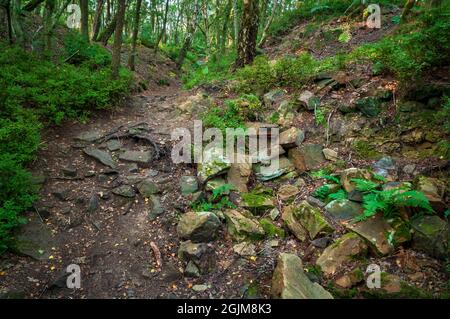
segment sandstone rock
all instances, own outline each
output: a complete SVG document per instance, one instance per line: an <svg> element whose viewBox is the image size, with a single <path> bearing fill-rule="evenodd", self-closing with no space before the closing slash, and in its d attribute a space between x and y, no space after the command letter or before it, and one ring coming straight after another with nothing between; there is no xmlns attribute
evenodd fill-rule
<svg viewBox="0 0 450 319"><path fill-rule="evenodd" d="M269 166L261 165L255 165L254 168L255 174L258 180L262 181L266 181L274 179L293 171L295 168L291 161L287 158L285 156L281 156L278 161L272 160Z"/></svg>
<svg viewBox="0 0 450 319"><path fill-rule="evenodd" d="M120 141L116 139L110 139L106 144L107 149L110 151L116 151L120 149L122 145Z"/></svg>
<svg viewBox="0 0 450 319"><path fill-rule="evenodd" d="M103 136L101 132L97 131L86 131L88 132L83 132L79 134L79 135L75 137L75 140L77 140L85 142L90 142L90 143L94 142L98 140Z"/></svg>
<svg viewBox="0 0 450 319"><path fill-rule="evenodd" d="M204 151L203 162L197 165L197 176L200 182L203 183L210 179L219 175L227 171L231 166L230 161L226 157L223 150L219 148L211 148Z"/></svg>
<svg viewBox="0 0 450 319"><path fill-rule="evenodd" d="M323 146L316 144L304 144L299 147L288 150L288 157L292 162L298 172L302 172L314 169L316 168L326 160L323 154Z"/></svg>
<svg viewBox="0 0 450 319"><path fill-rule="evenodd" d="M325 209L331 218L332 218L337 222L341 222L350 220L362 214L363 213L363 209L361 204L351 201L347 199L337 199L339 200L334 200L329 203L325 206Z"/></svg>
<svg viewBox="0 0 450 319"><path fill-rule="evenodd" d="M335 151L331 149L326 148L324 149L323 150L323 154L326 160L334 161L338 160L338 153Z"/></svg>
<svg viewBox="0 0 450 319"><path fill-rule="evenodd" d="M248 192L248 189L247 185L252 172L252 164L250 161L243 163L232 163L230 169L229 169L227 178L229 183L235 186L236 190L240 192Z"/></svg>
<svg viewBox="0 0 450 319"><path fill-rule="evenodd" d="M358 268L356 268L349 273L341 276L335 280L336 285L342 288L347 289L348 289L354 286L364 280L364 275L362 271Z"/></svg>
<svg viewBox="0 0 450 319"><path fill-rule="evenodd" d="M149 151L132 151L128 150L123 153L119 156L119 159L122 160L136 163L141 164L149 164L152 158L152 153Z"/></svg>
<svg viewBox="0 0 450 319"><path fill-rule="evenodd" d="M146 198L150 197L155 194L160 193L160 191L159 187L152 179L148 178L143 180L137 185L137 188L139 192L142 196Z"/></svg>
<svg viewBox="0 0 450 319"><path fill-rule="evenodd" d="M364 240L355 233L348 233L339 238L336 242L325 249L320 257L317 259L316 264L320 266L322 271L328 276L335 274L339 269L339 268L347 263L357 257L363 256L367 251L367 246Z"/></svg>
<svg viewBox="0 0 450 319"><path fill-rule="evenodd" d="M191 240L181 242L178 251L178 258L188 263L192 263L190 267L195 274L194 266L199 270L199 274L203 274L207 273L211 271L215 268L216 260L214 249L210 245L203 243L193 243Z"/></svg>
<svg viewBox="0 0 450 319"><path fill-rule="evenodd" d="M314 110L314 105L313 101L314 97L315 97L313 93L309 91L305 91L301 93L298 99L301 104L302 105L308 110Z"/></svg>
<svg viewBox="0 0 450 319"><path fill-rule="evenodd" d="M122 185L118 187L113 189L112 192L114 194L119 196L131 198L135 197L136 194L134 190L131 186L127 185Z"/></svg>
<svg viewBox="0 0 450 319"><path fill-rule="evenodd" d="M279 198L283 201L285 200L294 198L300 191L296 186L289 184L284 184L286 185L282 185L278 190L277 194Z"/></svg>
<svg viewBox="0 0 450 319"><path fill-rule="evenodd" d="M196 177L192 176L182 176L180 182L181 191L183 195L189 195L187 194L195 193L198 189L198 183Z"/></svg>
<svg viewBox="0 0 450 319"><path fill-rule="evenodd" d="M257 219L252 216L250 212L240 212L236 210L227 210L224 214L226 219L228 232L235 240L241 241L247 238L250 239L262 239L265 234L264 230L257 220Z"/></svg>
<svg viewBox="0 0 450 319"><path fill-rule="evenodd" d="M265 94L264 95L263 97L264 105L269 108L270 107L284 96L285 96L285 92L283 90L275 89L277 90L273 90Z"/></svg>
<svg viewBox="0 0 450 319"><path fill-rule="evenodd" d="M255 248L256 248L254 244L247 242L244 241L233 246L233 251L237 254L241 256L255 256L256 254Z"/></svg>
<svg viewBox="0 0 450 319"><path fill-rule="evenodd" d="M448 246L449 230L447 222L436 216L422 216L412 220L411 225L414 230L413 239L413 248L424 252L433 257L443 259L448 257Z"/></svg>
<svg viewBox="0 0 450 319"><path fill-rule="evenodd" d="M307 239L308 235L307 231L306 230L302 225L296 218L294 214L295 210L296 210L294 206L290 205L285 207L284 208L282 215L282 219L291 232L301 241L305 241Z"/></svg>
<svg viewBox="0 0 450 319"><path fill-rule="evenodd" d="M289 129L280 133L279 138L279 144L284 147L289 148L302 145L301 144L305 138L305 134L302 130L295 127L293 127Z"/></svg>
<svg viewBox="0 0 450 319"><path fill-rule="evenodd" d="M346 192L349 193L354 190L355 190L355 183L350 180L355 179L361 179L372 180L372 173L365 169L354 168L350 168L345 170L341 173L341 179L340 177L342 187L343 187Z"/></svg>
<svg viewBox="0 0 450 319"><path fill-rule="evenodd" d="M271 297L277 299L333 299L332 295L323 288L319 284L311 282L310 280L304 271L301 259L296 255L285 253L281 253L278 258L277 265L274 271L272 280Z"/></svg>
<svg viewBox="0 0 450 319"><path fill-rule="evenodd" d="M160 198L159 196L154 195L150 195L148 198L148 203L150 207L150 209L148 213L149 220L151 220L151 221L157 218L157 216L158 216L164 213L164 209L161 203Z"/></svg>
<svg viewBox="0 0 450 319"><path fill-rule="evenodd" d="M206 242L214 240L216 237L216 233L221 223L217 216L213 213L209 212L189 212L184 214L180 220L177 227L177 231L180 237L185 239L189 239L195 242Z"/></svg>

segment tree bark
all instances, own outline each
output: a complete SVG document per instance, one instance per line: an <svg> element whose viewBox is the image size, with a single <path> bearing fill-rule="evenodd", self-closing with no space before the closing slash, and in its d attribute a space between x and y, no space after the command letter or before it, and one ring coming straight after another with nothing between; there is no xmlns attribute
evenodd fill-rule
<svg viewBox="0 0 450 319"><path fill-rule="evenodd" d="M142 0L137 0L136 9L134 20L134 26L133 30L132 39L131 51L129 55L129 59L128 62L129 67L133 72L135 69L135 63L136 49L136 45L139 29L141 8L142 2Z"/></svg>
<svg viewBox="0 0 450 319"><path fill-rule="evenodd" d="M234 44L236 48L237 46L237 44L239 40L239 31L238 14L238 10L237 1L239 0L233 0L233 19L234 37Z"/></svg>
<svg viewBox="0 0 450 319"><path fill-rule="evenodd" d="M262 33L261 38L258 44L259 47L261 47L264 43L267 37L267 33L274 18L276 12L278 8L278 0L274 0L274 5L272 9L272 12L269 18L266 23Z"/></svg>
<svg viewBox="0 0 450 319"><path fill-rule="evenodd" d="M221 33L219 49L221 53L224 53L225 49L228 32L228 25L231 11L232 5L232 0L228 0L227 4L225 8L225 15Z"/></svg>
<svg viewBox="0 0 450 319"><path fill-rule="evenodd" d="M38 6L46 0L32 0L26 4L21 10L24 11L30 12L37 8Z"/></svg>
<svg viewBox="0 0 450 319"><path fill-rule="evenodd" d="M93 25L93 30L92 41L97 41L97 38L100 30L102 14L103 10L104 2L104 0L97 0L96 11L94 18Z"/></svg>
<svg viewBox="0 0 450 319"><path fill-rule="evenodd" d="M259 0L244 0L243 14L239 36L237 52L237 58L235 64L235 68L243 67L244 65L252 63L256 54L256 41L258 32L259 20Z"/></svg>
<svg viewBox="0 0 450 319"><path fill-rule="evenodd" d="M56 1L54 0L46 0L45 4L44 19L44 30L45 46L45 50L49 53L51 52L52 48L53 25L53 21L52 19L55 7Z"/></svg>
<svg viewBox="0 0 450 319"><path fill-rule="evenodd" d="M168 16L169 0L166 0L165 8L165 12L163 22L162 28L160 32L157 40L155 44L155 49L154 47L155 52L158 50L159 44L160 43L163 36L166 31L167 17Z"/></svg>
<svg viewBox="0 0 450 319"><path fill-rule="evenodd" d="M89 42L89 25L88 21L89 17L88 6L88 0L80 0L81 18L81 33L83 38L88 42Z"/></svg>
<svg viewBox="0 0 450 319"><path fill-rule="evenodd" d="M114 38L114 42L112 56L112 61L111 65L112 69L112 79L119 79L119 73L121 57L122 35L124 23L126 6L126 0L118 0L117 19L115 30Z"/></svg>
<svg viewBox="0 0 450 319"><path fill-rule="evenodd" d="M113 18L103 31L102 31L98 37L98 41L102 43L106 46L116 27L117 21L117 17L118 19L117 13L116 13Z"/></svg>
<svg viewBox="0 0 450 319"><path fill-rule="evenodd" d="M195 7L193 15L191 19L189 20L188 18L187 34L182 47L179 54L178 59L176 64L178 69L181 69L187 54L191 46L192 42L192 38L196 30L197 26L197 21L199 13L199 9L197 4L195 4Z"/></svg>

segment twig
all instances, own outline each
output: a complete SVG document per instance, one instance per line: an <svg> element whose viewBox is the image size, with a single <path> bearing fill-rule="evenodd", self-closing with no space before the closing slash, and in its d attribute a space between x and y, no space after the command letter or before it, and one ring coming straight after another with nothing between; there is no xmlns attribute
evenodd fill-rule
<svg viewBox="0 0 450 319"><path fill-rule="evenodd" d="M161 253L155 242L151 241L150 244L151 247L155 256L157 266L160 267L162 267L162 262Z"/></svg>

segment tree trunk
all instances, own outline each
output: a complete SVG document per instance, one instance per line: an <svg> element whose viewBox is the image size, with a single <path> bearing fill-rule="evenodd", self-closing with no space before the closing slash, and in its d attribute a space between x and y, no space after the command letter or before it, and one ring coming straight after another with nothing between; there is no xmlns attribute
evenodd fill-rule
<svg viewBox="0 0 450 319"><path fill-rule="evenodd" d="M111 5L110 1L112 0L106 0L106 19L105 19L106 21L105 26L108 23L110 23L111 17Z"/></svg>
<svg viewBox="0 0 450 319"><path fill-rule="evenodd" d="M118 19L117 13L116 13L111 21L102 32L98 37L98 41L102 43L106 46L116 27L117 21L117 17Z"/></svg>
<svg viewBox="0 0 450 319"><path fill-rule="evenodd" d="M234 44L236 48L239 40L238 41L239 35L239 31L238 14L238 10L237 1L239 0L232 0L233 2L233 11L234 37Z"/></svg>
<svg viewBox="0 0 450 319"><path fill-rule="evenodd" d="M221 53L224 53L227 39L228 35L228 25L231 11L232 5L232 0L228 0L227 4L225 8L225 15L221 33L219 49Z"/></svg>
<svg viewBox="0 0 450 319"><path fill-rule="evenodd" d="M102 13L103 12L104 0L97 0L96 11L94 18L93 25L93 30L92 41L97 41L97 39L100 29Z"/></svg>
<svg viewBox="0 0 450 319"><path fill-rule="evenodd" d="M187 34L182 47L179 54L178 59L176 64L178 69L182 69L181 68L184 62L184 60L191 46L192 40L192 38L195 33L197 26L197 21L199 13L199 9L197 4L195 4L195 7L193 15L190 20L188 18Z"/></svg>
<svg viewBox="0 0 450 319"><path fill-rule="evenodd" d="M166 0L165 8L165 12L163 22L162 28L160 32L157 40L155 44L155 49L154 47L155 52L158 50L159 44L160 43L163 36L166 31L167 17L168 16L169 0Z"/></svg>
<svg viewBox="0 0 450 319"><path fill-rule="evenodd" d="M30 1L20 10L30 12L37 8L38 6L46 0L32 0Z"/></svg>
<svg viewBox="0 0 450 319"><path fill-rule="evenodd" d="M0 15L0 22L2 25L1 27L5 26L7 27L1 31L4 31L7 37L10 44L14 43L13 42L13 36L11 16L11 1L9 0L2 0L4 1L0 1L0 10L3 9L3 15Z"/></svg>
<svg viewBox="0 0 450 319"><path fill-rule="evenodd" d="M45 4L44 19L44 28L45 48L45 52L46 50L49 54L50 53L52 49L53 23L52 17L54 12L56 0L46 0Z"/></svg>
<svg viewBox="0 0 450 319"><path fill-rule="evenodd" d="M80 0L81 18L81 33L83 38L88 42L89 42L89 26L88 21L89 17L88 6L88 0Z"/></svg>
<svg viewBox="0 0 450 319"><path fill-rule="evenodd" d="M272 9L272 12L268 20L267 21L262 33L261 38L258 44L259 47L261 47L264 43L267 37L267 33L274 18L276 12L278 8L278 1L276 0L274 0L274 5Z"/></svg>
<svg viewBox="0 0 450 319"><path fill-rule="evenodd" d="M136 45L139 30L140 18L140 14L142 2L142 0L137 0L136 9L134 20L134 26L133 30L132 39L131 51L129 55L129 59L128 64L130 69L133 71L135 70L135 65Z"/></svg>
<svg viewBox="0 0 450 319"><path fill-rule="evenodd" d="M254 58L256 55L256 41L258 32L259 18L259 0L244 0L243 14L239 36L237 52L237 58L235 64L235 68L243 67L244 65L252 63Z"/></svg>
<svg viewBox="0 0 450 319"><path fill-rule="evenodd" d="M114 38L114 42L112 56L112 61L111 65L112 69L112 79L119 79L119 72L121 57L122 35L124 23L126 6L126 0L118 0L118 7L116 15L117 19L115 30Z"/></svg>

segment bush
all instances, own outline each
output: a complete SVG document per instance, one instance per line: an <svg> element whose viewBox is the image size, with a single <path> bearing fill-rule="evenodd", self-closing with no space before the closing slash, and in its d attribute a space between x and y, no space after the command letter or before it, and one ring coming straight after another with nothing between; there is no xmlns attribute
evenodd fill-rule
<svg viewBox="0 0 450 319"><path fill-rule="evenodd" d="M67 56L63 59L67 59L70 64L79 65L83 64L88 67L92 69L109 66L111 63L111 56L107 50L101 46L97 44L90 44L82 37L80 33L76 32L70 32L64 39L66 55Z"/></svg>

